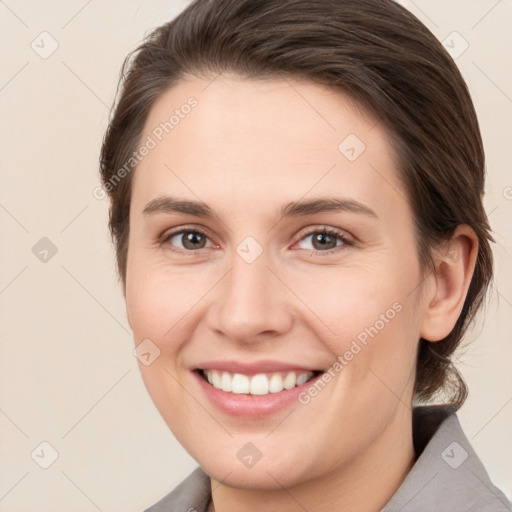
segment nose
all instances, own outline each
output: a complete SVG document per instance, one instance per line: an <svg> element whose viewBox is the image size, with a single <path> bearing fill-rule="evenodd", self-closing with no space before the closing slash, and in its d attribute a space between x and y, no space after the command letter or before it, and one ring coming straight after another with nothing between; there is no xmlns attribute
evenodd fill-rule
<svg viewBox="0 0 512 512"><path fill-rule="evenodd" d="M269 266L265 251L256 261L249 263L234 252L231 269L218 285L208 313L208 326L215 332L239 343L249 344L259 341L271 339L290 330L293 323L292 305L286 287Z"/></svg>

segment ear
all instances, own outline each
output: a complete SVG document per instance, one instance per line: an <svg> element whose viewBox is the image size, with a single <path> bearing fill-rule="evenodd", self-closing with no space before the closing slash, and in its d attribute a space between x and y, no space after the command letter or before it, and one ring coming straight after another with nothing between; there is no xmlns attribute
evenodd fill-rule
<svg viewBox="0 0 512 512"><path fill-rule="evenodd" d="M425 298L426 304L421 326L420 337L430 341L438 341L444 339L451 331L455 325L461 313L475 267L478 251L478 239L473 229L466 225L460 225L456 229L452 237L434 252L435 269L428 279L433 281L433 286L427 287L429 291Z"/></svg>

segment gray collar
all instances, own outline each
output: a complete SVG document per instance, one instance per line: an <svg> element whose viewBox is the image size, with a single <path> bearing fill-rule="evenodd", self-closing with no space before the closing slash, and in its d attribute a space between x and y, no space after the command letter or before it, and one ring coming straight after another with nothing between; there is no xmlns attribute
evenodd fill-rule
<svg viewBox="0 0 512 512"><path fill-rule="evenodd" d="M428 511L445 512L511 512L512 508L510 503L502 492L492 484L484 467L463 432L454 409L448 406L416 407L413 411L413 430L414 446L417 456L415 464L397 491L381 512L424 512ZM144 512L185 512L191 510L206 512L211 498L210 479L199 466L171 492Z"/></svg>
<svg viewBox="0 0 512 512"><path fill-rule="evenodd" d="M446 512L468 511L483 512L508 512L512 510L510 503L502 492L492 484L483 465L474 451L463 431L453 408L445 405L414 408L413 423L414 444L417 456L415 464L397 491L381 512L423 512L427 511Z"/></svg>

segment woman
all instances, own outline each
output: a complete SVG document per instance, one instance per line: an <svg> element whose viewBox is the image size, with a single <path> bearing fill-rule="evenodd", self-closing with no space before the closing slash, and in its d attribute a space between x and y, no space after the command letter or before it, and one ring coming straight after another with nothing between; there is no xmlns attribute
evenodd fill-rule
<svg viewBox="0 0 512 512"><path fill-rule="evenodd" d="M127 310L146 387L167 425L200 467L149 511L401 511L511 510L506 498L492 483L460 427L455 411L464 403L468 390L450 360L484 298L492 273L491 235L483 206L484 156L478 124L469 93L457 68L436 38L408 11L389 0L213 0L193 3L174 20L156 29L125 63L121 91L101 150L102 185L111 198L110 223Z"/></svg>

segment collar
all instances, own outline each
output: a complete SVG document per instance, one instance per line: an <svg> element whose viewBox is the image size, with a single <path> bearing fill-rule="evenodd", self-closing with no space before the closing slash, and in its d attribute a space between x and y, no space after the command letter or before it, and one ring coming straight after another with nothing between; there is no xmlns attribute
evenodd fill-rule
<svg viewBox="0 0 512 512"><path fill-rule="evenodd" d="M453 406L426 406L413 409L413 432L414 446L417 458L413 467L399 488L381 512L422 512L433 510L440 512L468 511L481 512L508 512L512 510L510 502L500 490L493 485L482 463L474 451L463 431Z"/></svg>

